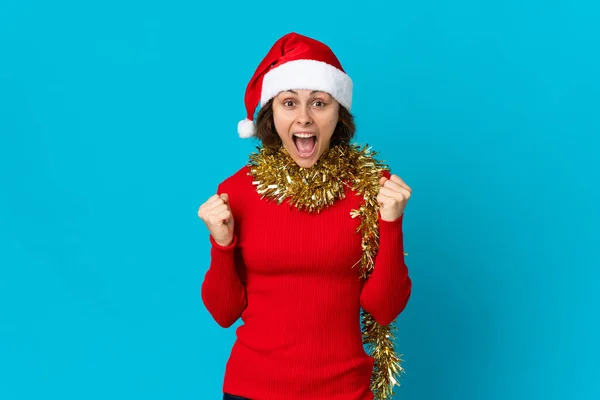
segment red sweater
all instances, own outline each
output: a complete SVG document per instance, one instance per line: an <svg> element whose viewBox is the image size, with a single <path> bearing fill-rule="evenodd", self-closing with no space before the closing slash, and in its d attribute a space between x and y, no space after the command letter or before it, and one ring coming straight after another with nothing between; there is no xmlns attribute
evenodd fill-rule
<svg viewBox="0 0 600 400"><path fill-rule="evenodd" d="M359 278L358 265L352 267L361 257L361 234L356 232L360 218L351 218L350 211L359 208L363 199L348 189L345 197L319 214L300 211L285 202L278 206L274 200L260 199L246 165L219 185L217 193L228 193L234 220L234 241L227 247L220 246L211 238L211 262L201 287L201 295L206 308L221 327L230 327L240 316L243 322L236 330L236 340L225 368L223 391L255 400L370 400L374 397L370 389L373 361L363 348L360 321L360 307L364 308L382 325L390 324L407 305L412 286L404 260L402 225L402 217L392 222L380 220L380 245L372 274L366 282Z"/></svg>

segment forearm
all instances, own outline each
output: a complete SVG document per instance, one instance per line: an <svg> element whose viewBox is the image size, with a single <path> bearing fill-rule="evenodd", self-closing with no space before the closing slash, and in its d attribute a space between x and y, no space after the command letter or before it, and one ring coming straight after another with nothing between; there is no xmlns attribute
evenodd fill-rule
<svg viewBox="0 0 600 400"><path fill-rule="evenodd" d="M247 304L245 285L241 280L236 267L236 254L237 236L234 236L233 242L228 246L224 247L219 245L210 237L211 246L211 262L208 270L205 275L201 290L201 297L206 308L218 324L223 327L230 327L240 316Z"/></svg>
<svg viewBox="0 0 600 400"><path fill-rule="evenodd" d="M375 259L374 269L363 287L361 294L361 307L372 315L376 321L382 325L387 325L395 319L405 308L411 293L412 283L408 273L408 269L404 261L404 252L402 226L402 216L394 221L379 220L379 249Z"/></svg>

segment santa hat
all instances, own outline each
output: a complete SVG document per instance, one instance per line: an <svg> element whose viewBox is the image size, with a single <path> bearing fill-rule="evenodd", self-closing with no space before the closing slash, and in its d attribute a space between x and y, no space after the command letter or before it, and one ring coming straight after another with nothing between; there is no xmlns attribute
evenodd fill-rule
<svg viewBox="0 0 600 400"><path fill-rule="evenodd" d="M240 137L247 138L254 136L256 132L254 121L254 113L259 101L261 107L282 91L293 89L317 90L327 92L349 111L351 107L353 82L345 72L336 56L328 46L314 39L292 32L277 40L259 65L247 86L245 96L245 103L247 114L246 118L238 123L238 132Z"/></svg>

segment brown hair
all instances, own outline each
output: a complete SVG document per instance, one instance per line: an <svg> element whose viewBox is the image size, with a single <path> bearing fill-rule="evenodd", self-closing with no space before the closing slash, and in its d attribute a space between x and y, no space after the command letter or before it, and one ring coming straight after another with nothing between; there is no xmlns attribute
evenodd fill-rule
<svg viewBox="0 0 600 400"><path fill-rule="evenodd" d="M274 99L270 99L263 107L261 107L257 116L256 127L256 136L262 143L265 148L276 148L282 145L281 139L276 130L274 124L272 103ZM353 115L343 106L340 103L338 121L331 139L330 146L341 144L349 144L355 133L356 129Z"/></svg>

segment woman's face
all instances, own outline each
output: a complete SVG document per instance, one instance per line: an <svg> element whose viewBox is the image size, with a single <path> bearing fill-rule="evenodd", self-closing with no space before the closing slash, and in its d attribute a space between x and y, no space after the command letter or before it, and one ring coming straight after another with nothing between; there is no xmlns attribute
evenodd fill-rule
<svg viewBox="0 0 600 400"><path fill-rule="evenodd" d="M339 118L339 103L329 94L321 91L301 90L290 90L281 92L273 99L273 117L276 130L286 150L300 167L308 168L312 167L329 147L331 139Z"/></svg>

